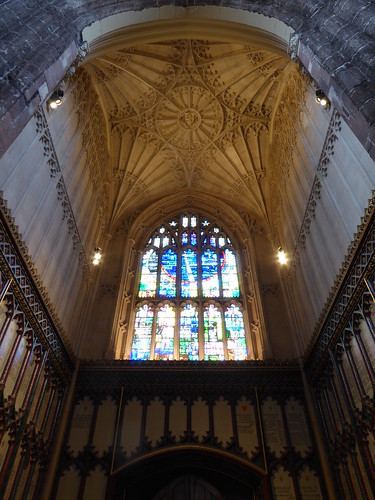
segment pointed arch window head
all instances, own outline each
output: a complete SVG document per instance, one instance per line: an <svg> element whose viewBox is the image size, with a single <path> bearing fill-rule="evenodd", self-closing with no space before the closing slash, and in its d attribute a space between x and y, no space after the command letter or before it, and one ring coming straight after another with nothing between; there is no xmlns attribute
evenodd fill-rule
<svg viewBox="0 0 375 500"><path fill-rule="evenodd" d="M242 298L240 293L236 255L230 240L220 226L197 214L183 214L164 223L153 233L142 254L139 284L136 291L137 299L131 349L131 360L159 359L204 360L214 361L247 359L248 353Z"/></svg>

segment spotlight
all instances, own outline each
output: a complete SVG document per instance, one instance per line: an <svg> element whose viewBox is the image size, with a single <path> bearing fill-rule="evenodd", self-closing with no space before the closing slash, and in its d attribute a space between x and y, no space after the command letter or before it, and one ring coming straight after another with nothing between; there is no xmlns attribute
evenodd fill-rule
<svg viewBox="0 0 375 500"><path fill-rule="evenodd" d="M326 108L328 108L330 104L328 99L324 93L321 89L317 89L315 94L315 96L316 94L315 101L323 107Z"/></svg>
<svg viewBox="0 0 375 500"><path fill-rule="evenodd" d="M53 92L48 101L48 105L51 109L55 109L61 105L64 96L64 92L63 91L59 89L59 90Z"/></svg>
<svg viewBox="0 0 375 500"><path fill-rule="evenodd" d="M102 251L100 247L96 247L95 250L94 256L92 262L94 266L98 265L102 257Z"/></svg>
<svg viewBox="0 0 375 500"><path fill-rule="evenodd" d="M282 248L281 245L278 249L278 258L279 262L281 265L285 265L287 263L287 259L285 253Z"/></svg>

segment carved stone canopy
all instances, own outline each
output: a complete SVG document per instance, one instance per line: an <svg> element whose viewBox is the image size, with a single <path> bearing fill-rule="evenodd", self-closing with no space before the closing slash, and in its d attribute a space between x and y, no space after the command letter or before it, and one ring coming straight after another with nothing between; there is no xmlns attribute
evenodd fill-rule
<svg viewBox="0 0 375 500"><path fill-rule="evenodd" d="M278 111L283 102L282 97L301 78L296 65L285 55L237 43L205 41L193 39L146 43L105 53L89 58L78 73L87 72L106 121L108 160L103 176L110 184L106 198L112 223L171 194L191 192L214 195L237 211L255 217L265 226L270 223L272 204L272 175L270 163L271 138ZM94 126L88 121L86 127Z"/></svg>

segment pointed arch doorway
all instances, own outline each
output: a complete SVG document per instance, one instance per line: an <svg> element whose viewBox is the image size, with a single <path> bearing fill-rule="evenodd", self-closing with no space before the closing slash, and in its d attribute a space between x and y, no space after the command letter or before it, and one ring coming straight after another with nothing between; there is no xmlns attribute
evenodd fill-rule
<svg viewBox="0 0 375 500"><path fill-rule="evenodd" d="M126 465L113 473L109 479L106 500L243 500L268 498L266 473L253 465L226 453L219 453L213 450L200 447L182 448L175 450L165 450L151 454Z"/></svg>

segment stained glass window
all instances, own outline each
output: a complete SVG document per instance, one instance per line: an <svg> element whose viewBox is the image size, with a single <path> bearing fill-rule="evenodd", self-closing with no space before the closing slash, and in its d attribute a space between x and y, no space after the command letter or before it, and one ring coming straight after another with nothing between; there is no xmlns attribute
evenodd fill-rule
<svg viewBox="0 0 375 500"><path fill-rule="evenodd" d="M130 357L135 360L158 359L169 360L173 359L218 361L247 359L248 355L246 330L239 284L236 254L231 242L224 230L219 225L197 214L187 213L164 222L150 237L142 255L139 284L136 292L137 298Z"/></svg>

